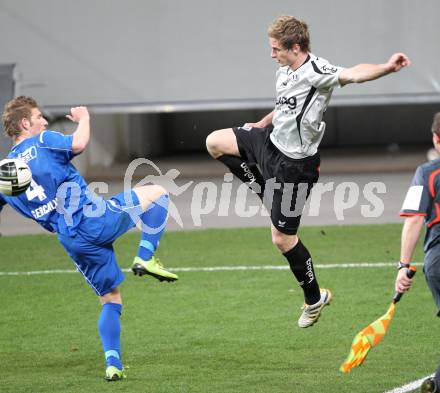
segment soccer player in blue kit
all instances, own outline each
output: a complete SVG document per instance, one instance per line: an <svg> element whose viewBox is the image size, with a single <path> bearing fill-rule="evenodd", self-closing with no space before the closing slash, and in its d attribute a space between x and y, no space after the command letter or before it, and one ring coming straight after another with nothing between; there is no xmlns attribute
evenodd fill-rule
<svg viewBox="0 0 440 393"><path fill-rule="evenodd" d="M14 144L7 158L17 158L25 161L32 171L32 182L26 192L14 197L0 194L0 210L7 203L19 213L34 220L48 231L57 233L58 238L80 272L99 297L102 307L98 322L98 328L106 360L105 380L116 381L125 377L122 365L120 343L120 317L122 309L122 300L119 286L125 278L117 263L112 244L117 238L136 225L141 226L142 230L138 253L132 265L133 273L140 275L148 274L161 281L176 281L178 276L166 270L153 255L164 231L168 213L168 195L165 189L158 185L147 185L119 194L108 200L91 194L85 181L70 161L87 147L90 139L90 117L87 108L82 106L72 108L68 118L78 124L75 133L67 136L57 132L46 130L48 123L39 109L36 101L30 97L20 96L6 104L2 119L6 134L12 138Z"/></svg>

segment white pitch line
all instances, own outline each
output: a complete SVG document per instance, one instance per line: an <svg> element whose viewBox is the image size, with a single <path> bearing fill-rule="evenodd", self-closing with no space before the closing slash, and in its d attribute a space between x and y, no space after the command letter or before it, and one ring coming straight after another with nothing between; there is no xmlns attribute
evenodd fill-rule
<svg viewBox="0 0 440 393"><path fill-rule="evenodd" d="M59 274L66 274L75 273L78 271L76 270L41 270L43 271L38 271L18 272L0 272L0 276L28 276L38 275Z"/></svg>
<svg viewBox="0 0 440 393"><path fill-rule="evenodd" d="M169 271L182 272L206 272L229 271L245 271L252 270L256 271L261 270L287 270L290 268L286 265L262 265L258 266L246 265L241 266L227 266L205 267L190 267L170 268ZM351 268L374 268L393 267L397 264L388 262L380 262L378 263L352 263L330 264L315 264L314 267L320 269ZM69 274L76 273L78 270L67 270L56 269L54 270L45 270L21 272L0 272L0 276L31 276L38 275L61 274ZM122 269L123 272L131 272L131 269ZM413 263L413 265L422 265L422 263Z"/></svg>
<svg viewBox="0 0 440 393"><path fill-rule="evenodd" d="M227 271L268 270L289 270L289 267L285 265L275 265L245 266L228 266L206 267L191 267L171 268L170 271L181 272L208 272ZM315 268L322 269L347 268L376 268L393 267L397 264L388 262L381 262L377 263L352 263L330 264L318 264L314 265ZM69 274L76 273L78 270L43 270L39 271L17 272L0 272L0 276L29 276L38 275L61 274ZM426 378L432 377L434 374L425 377L402 386L386 392L384 393L406 393L418 388ZM121 269L125 272L130 272L130 269ZM413 265L422 265L422 263L413 263Z"/></svg>
<svg viewBox="0 0 440 393"><path fill-rule="evenodd" d="M432 374L415 381L414 381L402 386L386 392L384 393L407 393L419 388L425 379L435 376Z"/></svg>

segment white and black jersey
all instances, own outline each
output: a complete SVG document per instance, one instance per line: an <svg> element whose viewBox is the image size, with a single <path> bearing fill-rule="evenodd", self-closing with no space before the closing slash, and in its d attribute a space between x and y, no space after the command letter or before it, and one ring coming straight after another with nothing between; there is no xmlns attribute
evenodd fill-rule
<svg viewBox="0 0 440 393"><path fill-rule="evenodd" d="M274 129L270 136L272 143L284 154L295 159L301 159L316 154L320 142L323 136L325 127L321 122L331 96L334 87L340 86L339 75L343 68L329 64L329 62L310 53L304 64L294 71L288 66L280 67L277 73L276 89L277 93L273 122Z"/></svg>

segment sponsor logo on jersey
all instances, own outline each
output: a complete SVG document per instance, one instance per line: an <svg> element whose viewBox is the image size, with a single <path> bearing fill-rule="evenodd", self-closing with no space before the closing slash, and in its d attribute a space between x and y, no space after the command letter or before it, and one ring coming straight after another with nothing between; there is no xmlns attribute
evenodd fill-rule
<svg viewBox="0 0 440 393"><path fill-rule="evenodd" d="M321 68L322 71L327 74L333 74L337 72L337 68L329 65L328 64L324 64Z"/></svg>
<svg viewBox="0 0 440 393"><path fill-rule="evenodd" d="M297 104L297 100L295 96L288 97L282 96L283 97L278 97L276 104L277 107L285 105L289 106L287 107L292 110L296 108Z"/></svg>
<svg viewBox="0 0 440 393"><path fill-rule="evenodd" d="M32 146L23 152L18 155L18 157L26 163L27 163L33 159L35 159L37 156L37 151L35 146Z"/></svg>

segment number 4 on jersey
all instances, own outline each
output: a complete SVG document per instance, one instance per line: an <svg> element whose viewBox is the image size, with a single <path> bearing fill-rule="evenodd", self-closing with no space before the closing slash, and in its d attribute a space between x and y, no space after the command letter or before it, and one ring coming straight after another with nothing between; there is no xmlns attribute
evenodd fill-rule
<svg viewBox="0 0 440 393"><path fill-rule="evenodd" d="M47 197L45 193L44 188L40 185L38 184L32 179L31 183L29 187L26 191L26 195L28 200L30 201L38 197L39 201L44 201Z"/></svg>

